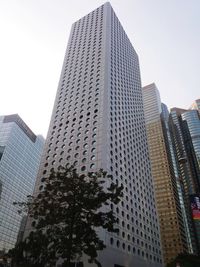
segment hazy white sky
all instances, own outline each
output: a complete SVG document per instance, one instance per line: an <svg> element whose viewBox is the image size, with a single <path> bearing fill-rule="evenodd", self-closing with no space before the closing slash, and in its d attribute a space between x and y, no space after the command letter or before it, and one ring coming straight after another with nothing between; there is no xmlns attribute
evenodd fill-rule
<svg viewBox="0 0 200 267"><path fill-rule="evenodd" d="M22 118L35 133L46 135L50 119L68 38L72 23L105 2L101 0L0 0L0 115L18 113ZM137 52L139 56L142 81L142 86L155 82L160 92L162 101L170 107L177 106L187 109L193 101L200 97L200 0L111 0L110 2Z"/></svg>

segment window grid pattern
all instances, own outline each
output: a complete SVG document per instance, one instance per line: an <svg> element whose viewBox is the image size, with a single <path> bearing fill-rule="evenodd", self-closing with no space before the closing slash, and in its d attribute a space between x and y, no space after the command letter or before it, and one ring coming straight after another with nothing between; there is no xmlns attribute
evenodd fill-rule
<svg viewBox="0 0 200 267"><path fill-rule="evenodd" d="M35 191L42 190L41 178L47 176L52 168L56 168L60 165L74 164L79 172L93 171L103 168L113 174L114 181L124 185L124 198L120 206L111 206L118 218L119 234L100 233L107 246L154 263L160 266L161 258L158 223L156 218L155 201L153 197L153 191L148 152L143 110L139 65L137 55L134 50L112 9L109 5L105 4L73 24L64 62L50 125L36 186Z"/></svg>
<svg viewBox="0 0 200 267"><path fill-rule="evenodd" d="M154 262L162 262L159 239L160 240L156 210L152 183L149 161L142 98L138 57L114 12L112 10L111 17L111 49L110 104L110 160L111 164L110 169L116 182L124 185L124 198L120 206L112 207L118 217L119 228L119 232L118 236L114 235L110 236L110 244L125 251L142 257Z"/></svg>
<svg viewBox="0 0 200 267"><path fill-rule="evenodd" d="M88 171L100 169L100 161L101 131L102 119L101 110L103 78L102 64L103 52L102 54L103 32L103 6L78 21L73 25L70 42L68 46L68 52L66 55L61 79L58 92L55 103L52 120L48 136L48 144L45 153L45 160L43 157L43 165L45 169L43 174L48 174L51 167L56 167L60 165L64 165L68 162L75 165L78 171Z"/></svg>

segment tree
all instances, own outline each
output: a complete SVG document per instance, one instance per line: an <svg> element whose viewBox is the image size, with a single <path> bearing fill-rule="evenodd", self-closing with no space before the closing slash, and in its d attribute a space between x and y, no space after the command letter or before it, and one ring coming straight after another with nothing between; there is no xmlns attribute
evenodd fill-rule
<svg viewBox="0 0 200 267"><path fill-rule="evenodd" d="M200 257L195 255L189 254L181 254L177 256L172 262L167 265L167 267L176 267L177 265L178 262L179 264L179 266L182 267L199 267L200 265Z"/></svg>
<svg viewBox="0 0 200 267"><path fill-rule="evenodd" d="M80 258L84 254L89 255L89 262L95 262L98 266L97 256L97 252L104 249L105 245L99 237L96 229L103 228L110 232L116 232L119 230L114 227L117 220L113 212L109 207L110 203L118 204L122 196L123 187L117 185L112 182L112 176L101 170L97 172L90 172L87 174L78 174L73 166L70 167L59 167L57 173L53 168L48 178L42 178L42 184L39 194L35 197L28 197L28 202L14 203L20 208L19 211L28 211L29 216L32 220L32 225L33 229L25 240L17 246L21 248L21 266L49 266L55 266L56 261L61 257L64 261L64 266L69 267L71 262ZM15 248L12 253L14 260L17 253Z"/></svg>

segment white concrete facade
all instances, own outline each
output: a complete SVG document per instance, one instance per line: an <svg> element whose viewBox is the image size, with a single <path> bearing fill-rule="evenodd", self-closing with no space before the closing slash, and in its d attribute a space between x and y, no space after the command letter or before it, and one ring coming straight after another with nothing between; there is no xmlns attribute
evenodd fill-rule
<svg viewBox="0 0 200 267"><path fill-rule="evenodd" d="M124 196L122 202L117 206L111 206L118 219L119 234L111 234L101 230L100 235L107 247L99 256L102 267L112 266L129 267L162 267L162 258L160 244L160 238L149 158L145 126L139 66L138 57L133 47L109 3L106 3L73 24L66 52L55 102L42 161L35 190L38 191L41 184L41 177L49 174L51 168L56 168L67 163L74 163L79 172L94 171L102 168L112 174L114 182L124 185ZM84 266L90 266L87 262Z"/></svg>

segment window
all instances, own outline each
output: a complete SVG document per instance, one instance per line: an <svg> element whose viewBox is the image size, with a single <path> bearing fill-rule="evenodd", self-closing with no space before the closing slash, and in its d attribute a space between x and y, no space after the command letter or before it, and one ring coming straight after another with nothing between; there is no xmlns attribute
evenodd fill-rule
<svg viewBox="0 0 200 267"><path fill-rule="evenodd" d="M0 161L1 159L2 158L5 147L6 146L0 146Z"/></svg>
<svg viewBox="0 0 200 267"><path fill-rule="evenodd" d="M91 160L95 160L95 155L92 155Z"/></svg>
<svg viewBox="0 0 200 267"><path fill-rule="evenodd" d="M95 168L95 164L93 162L90 166L91 169L94 169Z"/></svg>

